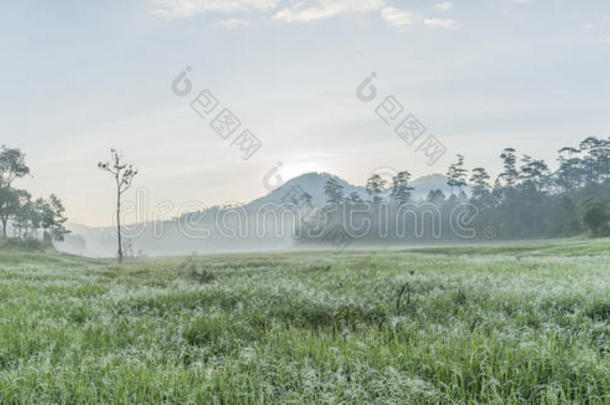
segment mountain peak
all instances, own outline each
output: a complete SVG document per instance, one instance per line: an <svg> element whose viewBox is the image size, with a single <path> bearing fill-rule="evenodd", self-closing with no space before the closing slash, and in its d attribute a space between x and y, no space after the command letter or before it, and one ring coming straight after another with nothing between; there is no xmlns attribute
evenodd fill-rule
<svg viewBox="0 0 610 405"><path fill-rule="evenodd" d="M299 175L288 180L281 186L265 196L262 197L247 204L248 208L256 207L266 203L271 203L280 204L282 200L290 191L293 187L299 187L312 196L312 203L316 205L323 205L326 201L326 196L324 193L324 184L331 178L335 179L344 189L344 193L346 196L356 192L363 200L368 200L369 197L364 186L350 184L345 180L336 175L326 172L308 172ZM449 193L446 176L439 173L436 173L417 178L410 183L414 187L413 196L414 199L425 199L427 195L431 190L440 189L445 193Z"/></svg>

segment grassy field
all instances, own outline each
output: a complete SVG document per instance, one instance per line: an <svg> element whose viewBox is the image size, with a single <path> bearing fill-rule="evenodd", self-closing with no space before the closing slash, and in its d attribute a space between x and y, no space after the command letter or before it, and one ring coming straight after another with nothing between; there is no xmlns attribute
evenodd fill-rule
<svg viewBox="0 0 610 405"><path fill-rule="evenodd" d="M479 247L451 247L396 251L347 251L340 255L327 252L283 254L214 256L138 261L120 267L115 264L54 253L0 250L0 403L26 402L205 403L561 403L610 403L610 239Z"/></svg>

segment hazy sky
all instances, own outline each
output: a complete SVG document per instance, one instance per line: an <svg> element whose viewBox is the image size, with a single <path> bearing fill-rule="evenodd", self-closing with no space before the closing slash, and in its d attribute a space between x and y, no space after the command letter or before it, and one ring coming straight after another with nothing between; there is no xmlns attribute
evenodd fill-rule
<svg viewBox="0 0 610 405"><path fill-rule="evenodd" d="M146 188L152 204L169 199L177 208L194 199L209 205L230 201L249 201L266 193L261 179L278 161L283 163L281 175L286 179L308 171L329 171L355 184L363 184L369 172L381 165L410 170L415 176L444 171L457 152L465 155L467 168L483 165L496 175L500 166L498 154L507 145L552 163L560 146L573 145L587 135L606 136L610 135L610 1L492 0L446 2L426 0L278 0L42 1L2 2L0 13L0 89L0 143L24 149L34 176L15 183L39 195L53 192L64 198L71 221L94 225L111 224L113 195L111 179L97 169L97 162L106 158L110 147L119 148L141 171L134 188ZM203 89L208 89L262 141L263 147L247 162L229 141L222 140L190 107L191 100ZM376 102L392 94L448 148L445 157L430 168L424 155L405 143L375 113ZM366 104L356 98L356 87L373 71L379 100ZM181 98L171 92L171 81L189 65L193 93Z"/></svg>

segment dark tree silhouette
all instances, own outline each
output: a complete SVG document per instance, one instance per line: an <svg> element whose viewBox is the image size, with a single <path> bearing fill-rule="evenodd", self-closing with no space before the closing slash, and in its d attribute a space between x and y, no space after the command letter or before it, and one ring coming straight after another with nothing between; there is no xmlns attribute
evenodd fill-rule
<svg viewBox="0 0 610 405"><path fill-rule="evenodd" d="M411 174L407 171L400 171L397 175L393 177L393 181L391 194L391 198L396 201L397 201L400 206L410 201L411 197L411 193L413 189L409 184L411 178Z"/></svg>
<svg viewBox="0 0 610 405"><path fill-rule="evenodd" d="M444 193L439 189L435 189L437 190L431 190L427 195L426 200L427 202L436 203L440 203L444 201L445 201L446 197Z"/></svg>
<svg viewBox="0 0 610 405"><path fill-rule="evenodd" d="M23 177L31 173L25 162L25 155L20 149L8 148L3 145L0 149L0 187L11 187L14 180L17 178Z"/></svg>
<svg viewBox="0 0 610 405"><path fill-rule="evenodd" d="M7 237L7 228L9 219L18 212L19 208L19 195L17 191L9 187L0 187L0 220L2 223L2 234L4 239L8 238Z"/></svg>
<svg viewBox="0 0 610 405"><path fill-rule="evenodd" d="M490 188L491 188L489 183L490 177L484 168L480 167L472 169L472 174L469 180L472 184L472 199L479 202L483 203L487 203L487 201L490 197Z"/></svg>
<svg viewBox="0 0 610 405"><path fill-rule="evenodd" d="M374 174L367 180L366 189L370 197L372 202L376 203L381 201L381 197L380 195L385 189L387 185L386 181L382 179L379 174Z"/></svg>
<svg viewBox="0 0 610 405"><path fill-rule="evenodd" d="M3 228L3 238L7 238L7 227L9 218L16 214L19 209L20 198L23 192L11 188L15 179L26 176L31 172L25 161L25 156L20 149L8 148L3 145L0 149L0 218Z"/></svg>
<svg viewBox="0 0 610 405"><path fill-rule="evenodd" d="M330 177L325 183L324 187L324 191L327 198L327 203L335 204L339 204L343 201L344 197L343 186L339 184L336 178Z"/></svg>
<svg viewBox="0 0 610 405"><path fill-rule="evenodd" d="M359 194L356 192L352 192L348 198L348 201L353 204L355 204L362 203L363 201Z"/></svg>
<svg viewBox="0 0 610 405"><path fill-rule="evenodd" d="M516 153L515 149L510 147L504 149L500 156L503 161L504 165L504 172L501 173L499 177L503 180L505 186L509 188L513 187L516 183L519 175L516 164L517 160Z"/></svg>
<svg viewBox="0 0 610 405"><path fill-rule="evenodd" d="M455 163L451 164L446 174L447 178L447 185L451 187L451 192L452 196L454 187L458 187L458 194L461 195L462 193L462 189L466 184L466 171L464 168L464 156L460 154L457 155L457 160Z"/></svg>
<svg viewBox="0 0 610 405"><path fill-rule="evenodd" d="M452 195L448 198L439 190L430 190L420 210L412 209L405 215L400 206L410 198L409 175L405 170L393 178L389 195L385 195L386 185L378 174L368 179L366 189L374 204L360 206L354 218L367 223L367 230L355 239L368 243L384 243L391 241L402 243L406 240L436 240L435 225L440 229L438 238L453 240L461 238L450 224L455 211L467 200L477 208L476 215L468 226L475 230L475 236L486 240L490 238L511 239L562 237L577 235L584 230L592 237L610 236L610 139L590 137L580 143L577 148L568 146L559 150L558 166L553 172L544 161L524 154L519 160L515 149L508 146L500 155L504 168L493 184L485 167L473 168L467 184L463 155L457 155L457 160L451 164L447 172L447 184L452 188ZM354 223L335 213L329 213L330 222L340 224L347 230ZM417 223L418 215L431 215L437 219L437 223ZM357 194L348 199L350 206L356 206ZM417 235L418 226L425 228ZM459 198L453 194L457 187ZM380 205L389 201L393 203L384 206ZM468 184L468 190L459 190Z"/></svg>
<svg viewBox="0 0 610 405"><path fill-rule="evenodd" d="M590 232L592 236L603 236L607 232L609 216L608 215L607 208L600 201L593 200L585 204L583 211L583 222L586 229Z"/></svg>

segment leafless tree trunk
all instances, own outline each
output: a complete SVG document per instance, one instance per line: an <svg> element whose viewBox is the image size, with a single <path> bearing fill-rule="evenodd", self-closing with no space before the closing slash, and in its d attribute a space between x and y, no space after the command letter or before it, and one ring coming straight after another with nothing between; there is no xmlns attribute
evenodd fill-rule
<svg viewBox="0 0 610 405"><path fill-rule="evenodd" d="M106 163L102 162L98 163L99 168L108 172L114 176L116 184L117 197L116 206L117 235L118 243L118 262L122 264L124 257L122 244L121 225L121 220L120 216L121 210L121 200L122 196L131 186L133 179L139 172L133 166L122 162L122 156L115 150L111 148L111 161Z"/></svg>

